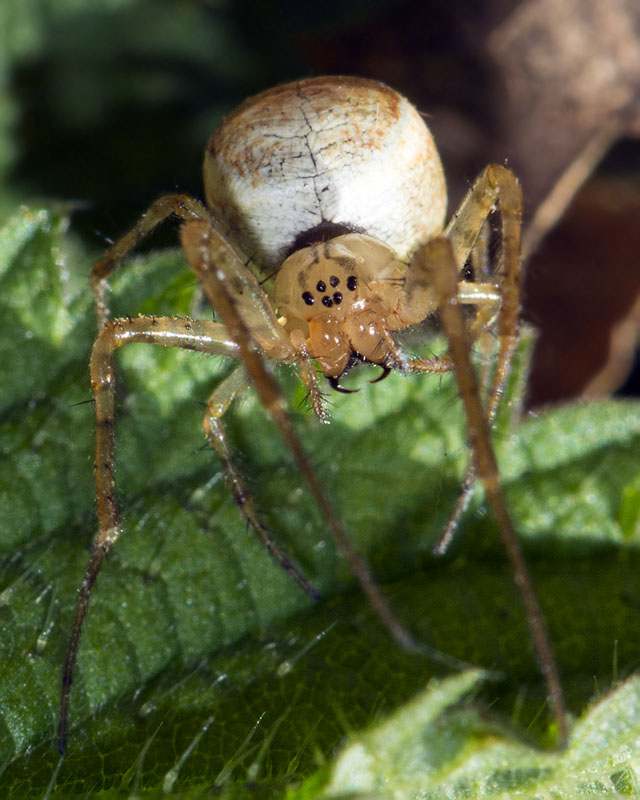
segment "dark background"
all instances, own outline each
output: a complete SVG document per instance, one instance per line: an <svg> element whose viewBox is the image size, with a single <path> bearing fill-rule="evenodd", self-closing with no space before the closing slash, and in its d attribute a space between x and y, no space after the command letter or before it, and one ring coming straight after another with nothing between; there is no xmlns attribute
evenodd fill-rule
<svg viewBox="0 0 640 800"><path fill-rule="evenodd" d="M604 397L625 382L624 392L638 390L638 377L627 378L637 339L640 233L640 163L638 93L640 82L640 15L631 0L613 0L603 10L595 0L503 2L360 0L308 3L266 0L144 0L61 3L42 1L5 10L6 64L9 92L4 103L5 173L10 198L18 200L47 198L69 203L74 209L73 228L98 251L127 228L158 194L179 189L201 196L201 153L212 128L242 99L272 85L308 75L352 73L385 81L408 97L427 115L445 164L452 210L486 162L507 163L523 181L527 221L575 159L591 176L565 214L561 203L554 213L560 224L534 247L525 285L525 316L540 329L528 398L534 406L578 396ZM173 230L166 230L153 244L175 242ZM580 155L593 144L596 154L581 162Z"/></svg>

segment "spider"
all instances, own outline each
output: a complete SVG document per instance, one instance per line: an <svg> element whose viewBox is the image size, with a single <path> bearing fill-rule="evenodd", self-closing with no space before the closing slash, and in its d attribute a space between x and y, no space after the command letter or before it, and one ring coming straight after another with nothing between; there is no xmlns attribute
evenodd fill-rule
<svg viewBox="0 0 640 800"><path fill-rule="evenodd" d="M205 205L185 194L166 195L154 202L132 230L113 245L93 268L92 279L99 331L91 356L90 371L96 410L95 482L99 529L80 589L63 674L58 731L58 748L65 753L70 692L81 631L98 571L121 531L113 478L115 351L129 342L144 342L237 358L241 364L212 392L203 421L206 437L218 454L238 509L277 561L311 597L316 594L261 521L226 436L222 419L232 400L251 383L279 429L342 552L376 612L402 647L417 647L411 635L397 619L366 566L352 545L291 425L283 397L265 363L269 360L296 364L318 419L327 421L322 381L346 393L339 379L361 361L381 366L383 379L390 371L440 373L455 370L467 419L473 455L458 502L439 548L443 550L466 504L476 477L482 481L509 556L562 740L566 738L566 720L561 687L543 619L502 494L490 433L518 335L521 192L515 176L503 166L488 165L476 180L449 223L445 227L446 187L440 159L428 127L409 101L382 83L351 77L319 77L277 87L248 100L223 121L208 143L204 160ZM173 214L181 219L181 247L220 321L149 316L111 319L107 300L107 280L114 269L156 226ZM419 323L437 312L449 340L449 353L441 358L411 358L399 345L394 334ZM496 325L499 351L487 405L483 407L469 353L471 342ZM478 262L480 234L491 213L498 208L501 221L501 255L497 269L490 276L467 266Z"/></svg>

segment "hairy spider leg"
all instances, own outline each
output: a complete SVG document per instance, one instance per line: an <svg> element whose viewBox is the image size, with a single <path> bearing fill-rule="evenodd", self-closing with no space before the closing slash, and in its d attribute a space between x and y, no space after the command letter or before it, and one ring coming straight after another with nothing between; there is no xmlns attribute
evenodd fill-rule
<svg viewBox="0 0 640 800"><path fill-rule="evenodd" d="M546 683L561 744L565 745L567 737L566 709L557 668L544 621L521 549L504 500L490 434L518 338L518 324L520 277L520 236L522 205L521 190L514 175L500 165L489 165L476 180L441 237L435 238L418 248L409 265L405 279L405 300L403 311L409 324L425 316L424 307L433 300L429 293L435 291L435 305L439 310L449 343L449 352L442 358L417 359L409 361L409 370L417 372L444 372L455 369L468 423L472 454L460 495L443 536L434 551L444 552L468 503L477 477L481 480L493 509L523 603L534 648ZM481 234L489 216L497 204L501 217L502 259L495 274L500 278L500 286L490 282L475 283L460 281L460 275L480 236L479 248L486 246ZM470 357L471 343L489 329L498 316L498 352L487 409L483 408L480 391ZM461 306L471 304L477 307L476 317L469 327L465 321Z"/></svg>
<svg viewBox="0 0 640 800"><path fill-rule="evenodd" d="M106 298L107 278L123 259L132 250L163 221L174 213L184 220L210 218L207 210L196 200L187 195L168 195L156 201L131 231L118 240L92 269L92 280L99 331L91 356L91 378L96 406L96 450L95 473L98 532L79 592L73 626L64 664L57 737L60 753L66 750L68 710L70 693L82 625L87 613L91 591L106 555L120 534L120 520L115 498L113 471L115 370L113 354L116 349L130 342L145 342L221 355L238 357L239 351L222 324L201 320L145 317L110 320ZM220 407L229 407L223 396L229 390L229 384L222 383L219 396L214 392L207 406L205 429L208 439L220 456L226 479L237 502L241 499L243 516L266 545L270 554L310 597L316 598L318 594L273 540L256 513L251 496L234 462L220 422ZM271 338L271 351L278 356L291 349L273 314L269 318L266 314L262 317L264 324L257 332L262 340ZM265 293L261 292L252 299L259 305Z"/></svg>
<svg viewBox="0 0 640 800"><path fill-rule="evenodd" d="M510 517L501 486L498 467L491 440L490 421L481 401L477 379L470 357L470 340L458 296L458 280L459 266L450 240L443 236L433 239L421 249L419 262L431 276L440 299L439 306L442 320L449 343L449 352L455 367L456 375L467 418L475 472L482 484L497 521L500 534L512 568L515 582L521 597L535 653L547 687L552 713L558 727L558 741L561 746L566 746L568 734L567 712L556 662L544 619L521 547ZM499 331L505 338L504 348L510 357L511 341L511 327ZM504 282L512 284L507 275Z"/></svg>
<svg viewBox="0 0 640 800"><path fill-rule="evenodd" d="M238 292L237 277L241 263L233 250L217 230L204 220L197 220L185 224L180 231L186 259L197 274L212 305L218 313L230 336L237 344L247 372L265 409L272 418L306 482L340 550L370 603L395 640L405 649L417 649L413 638L396 616L375 581L368 566L351 543L290 421L285 400L276 382L267 369L258 343L252 334L262 326L255 316L248 317L247 313L260 314L262 304L266 315L273 314L265 298L259 303L257 290L254 296L247 288L254 278L247 270L242 291ZM256 282L256 286L263 299L264 294ZM440 654L429 650L437 658Z"/></svg>
<svg viewBox="0 0 640 800"><path fill-rule="evenodd" d="M257 514L251 494L235 463L220 420L224 410L219 412L220 404L226 410L238 388L233 391L227 403L218 401L233 386L240 386L237 378L215 391L209 403L204 425L207 438L220 457L228 486L243 515L276 560L310 597L317 598L317 594L307 579L297 570L288 557L275 542ZM135 247L161 223L173 214L185 222L201 219L212 220L209 212L198 200L186 194L172 194L163 196L154 202L131 231L118 240L96 264L92 271L92 282L99 328L103 327L109 312L105 294L108 276ZM255 320L254 335L271 357L282 359L293 355L291 344L279 325L258 283L250 271L236 258L234 262L234 289L242 298L243 310Z"/></svg>
<svg viewBox="0 0 640 800"><path fill-rule="evenodd" d="M97 263L92 272L92 278L96 309L100 326L104 321L104 314L109 312L105 294L107 277L130 251L134 248L162 222L172 215L176 215L185 222L204 218L211 224L211 216L205 207L193 197L183 194L165 195L155 201L130 232L124 235ZM215 391L205 421L205 432L209 442L216 450L224 467L226 481L245 518L273 556L310 597L317 598L317 594L309 582L294 566L290 560L275 542L255 511L254 503L248 488L235 464L219 418L223 415L216 413L217 404ZM233 288L241 299L244 312L254 320L254 335L270 357L284 359L293 355L292 347L288 338L278 323L264 293L253 275L236 256L233 262Z"/></svg>
<svg viewBox="0 0 640 800"><path fill-rule="evenodd" d="M236 395L248 387L249 383L245 370L241 364L214 391L207 404L207 411L204 418L204 429L208 441L216 451L225 473L226 481L235 502L244 518L264 544L269 553L293 580L297 582L306 594L314 599L319 599L319 595L310 583L297 569L285 553L272 538L269 531L261 521L254 504L252 495L236 463L225 431L221 419Z"/></svg>
<svg viewBox="0 0 640 800"><path fill-rule="evenodd" d="M154 201L132 230L124 235L97 261L92 270L91 275L95 306L99 331L105 327L110 317L108 302L106 296L108 285L107 279L111 273L131 251L160 224L174 214L184 221L201 218L209 218L209 213L201 203L188 194L169 194L161 197Z"/></svg>
<svg viewBox="0 0 640 800"><path fill-rule="evenodd" d="M90 366L91 382L96 408L96 436L95 477L97 510L99 526L88 565L79 590L72 631L64 663L57 735L59 752L64 753L66 746L69 699L81 630L88 608L92 589L104 559L121 534L121 524L115 496L114 463L115 350L130 342L145 342L215 354L238 357L239 348L229 337L223 325L211 321L154 317L110 320L97 337L92 352Z"/></svg>
<svg viewBox="0 0 640 800"><path fill-rule="evenodd" d="M522 201L520 188L514 175L508 170L498 165L490 165L483 170L467 193L444 232L451 244L459 276L462 272L469 256L483 262L482 252L487 243L481 235L489 216L498 204L502 222L502 262L495 274L501 278L505 288L505 275L509 275L509 286L505 293L496 283L458 281L457 297L458 303L476 306L476 315L469 328L469 338L474 342L490 329L499 313L500 319L499 337L500 343L486 414L489 424L493 424L510 366L511 357L517 341L518 327L520 259L519 254L519 237ZM462 516L468 507L476 480L476 468L471 458L463 480L459 496L442 535L433 550L436 555L442 555L449 546ZM422 273L418 251L409 266L406 277L406 293L408 298L415 297L415 304L420 304L420 292L413 292L421 283L431 287L431 277ZM449 354L442 357L415 359L409 361L410 372L441 373L454 369ZM425 316L419 308L413 308L410 300L407 305L407 312L413 320Z"/></svg>
<svg viewBox="0 0 640 800"><path fill-rule="evenodd" d="M486 247L481 233L489 216L497 207L500 211L501 229L501 261L495 273L500 282L499 286L458 281L458 302L474 304L479 307L470 329L471 340L479 338L493 323L497 314L498 320L498 351L486 411L489 427L493 425L510 367L512 356L518 341L518 324L520 289L520 235L522 211L522 192L515 176L507 169L499 165L489 165L479 174L443 233L451 244L454 259L459 276L475 247ZM476 468L472 459L466 471L458 499L443 533L433 550L437 554L443 554L451 542L461 518L470 503L476 479Z"/></svg>

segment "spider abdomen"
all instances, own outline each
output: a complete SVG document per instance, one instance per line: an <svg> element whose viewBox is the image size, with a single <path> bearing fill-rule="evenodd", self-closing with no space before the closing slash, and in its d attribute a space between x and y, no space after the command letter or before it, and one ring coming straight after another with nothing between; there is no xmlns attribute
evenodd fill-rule
<svg viewBox="0 0 640 800"><path fill-rule="evenodd" d="M364 232L388 245L402 260L407 258L417 245L442 229L446 207L446 188L441 163L431 135L418 111L405 98L379 82L351 77L324 77L299 81L272 89L246 101L224 121L211 138L205 154L204 174L207 203L231 242L262 269L276 270L291 251L318 240L350 231Z"/></svg>

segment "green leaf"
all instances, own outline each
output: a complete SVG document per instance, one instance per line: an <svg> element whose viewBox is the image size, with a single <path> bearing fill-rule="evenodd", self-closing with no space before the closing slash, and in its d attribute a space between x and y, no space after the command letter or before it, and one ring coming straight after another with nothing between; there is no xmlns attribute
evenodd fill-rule
<svg viewBox="0 0 640 800"><path fill-rule="evenodd" d="M272 425L249 391L224 419L267 524L324 598L314 605L275 564L238 516L214 453L203 446L202 404L232 365L222 359L142 345L129 345L120 353L115 476L125 530L100 575L84 630L71 700L69 751L61 763L53 742L61 672L76 596L95 528L92 476L93 425L88 366L94 326L87 272L93 257L68 234L61 214L45 208L17 211L0 233L1 372L0 561L0 786L4 795L75 795L105 789L133 795L145 789L193 797L214 785L230 795L251 783L260 796L278 796L297 785L300 796L346 792L343 763L351 751L384 740L384 751L357 792L386 791L402 797L463 787L471 798L522 788L565 797L601 783L611 795L633 793L635 762L620 755L638 739L628 683L582 718L566 755L543 753L523 739L554 740L544 708L545 691L533 657L513 580L479 491L448 558L437 561L430 555L456 498L467 455L464 420L452 378L395 375L372 387L363 369L357 395L331 395L333 423L321 426L299 403L297 377L285 366L276 371L293 408L296 426L357 547L366 556L398 614L419 638L455 658L501 674L478 687L476 673L454 675L424 696L425 687L450 671L422 656L400 652L362 599ZM634 403L612 402L561 408L513 426L505 415L496 434L505 486L547 618L571 710L576 717L636 668L640 659L639 560L632 499L639 483L640 408ZM134 259L112 280L115 313L195 313L198 290L177 251ZM378 782L398 752L415 753L416 768L385 788ZM593 756L596 741L614 755L600 767ZM353 742L334 765L331 756L346 736Z"/></svg>
<svg viewBox="0 0 640 800"><path fill-rule="evenodd" d="M515 796L540 797L617 797L638 796L640 769L640 679L632 678L592 708L589 714L575 725L570 746L565 752L544 752L535 750L503 725L480 714L470 702L464 702L472 689L477 689L479 676L470 671L457 677L448 678L419 695L387 720L350 742L338 756L322 797L428 797L433 799L454 797L511 798Z"/></svg>

